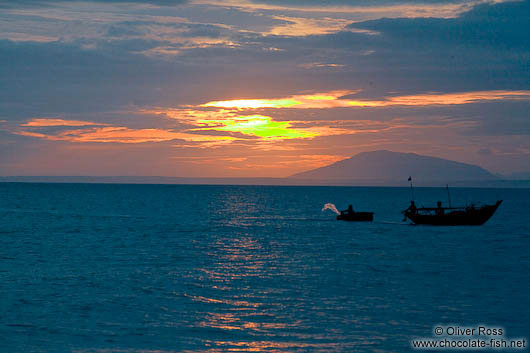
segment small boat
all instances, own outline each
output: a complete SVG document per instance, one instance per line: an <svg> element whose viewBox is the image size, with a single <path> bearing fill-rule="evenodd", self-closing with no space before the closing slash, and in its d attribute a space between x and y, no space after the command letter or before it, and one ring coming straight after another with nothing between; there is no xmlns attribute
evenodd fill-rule
<svg viewBox="0 0 530 353"><path fill-rule="evenodd" d="M411 206L402 212L406 218L403 220L410 219L414 224L447 226L470 225L482 225L491 218L502 202L502 200L498 200L494 205L485 205L478 207L474 205L463 207L441 207L441 202L434 208L428 208L424 207L420 208L416 208L414 201L411 201Z"/></svg>
<svg viewBox="0 0 530 353"><path fill-rule="evenodd" d="M336 218L337 220L352 221L369 221L369 222L373 221L373 212L355 212L352 207L350 204L347 210L340 211L340 213Z"/></svg>

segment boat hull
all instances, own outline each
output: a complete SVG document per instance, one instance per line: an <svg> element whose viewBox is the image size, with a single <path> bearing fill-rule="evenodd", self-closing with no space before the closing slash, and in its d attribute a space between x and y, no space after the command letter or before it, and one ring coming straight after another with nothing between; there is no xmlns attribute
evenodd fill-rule
<svg viewBox="0 0 530 353"><path fill-rule="evenodd" d="M355 212L353 213L345 214L341 214L336 217L337 220L352 221L369 222L373 221L373 212Z"/></svg>
<svg viewBox="0 0 530 353"><path fill-rule="evenodd" d="M404 211L405 216L414 223L424 225L447 226L479 225L486 223L493 215L503 200L499 200L495 205L486 205L479 208L464 208L460 210L454 210L441 214L422 214L420 209L416 212Z"/></svg>

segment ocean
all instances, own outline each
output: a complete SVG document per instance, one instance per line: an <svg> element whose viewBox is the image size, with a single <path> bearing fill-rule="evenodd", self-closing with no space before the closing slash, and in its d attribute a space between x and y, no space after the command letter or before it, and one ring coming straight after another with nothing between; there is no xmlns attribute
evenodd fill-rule
<svg viewBox="0 0 530 353"><path fill-rule="evenodd" d="M506 337L530 338L530 189L451 188L452 205L504 200L496 214L482 227L446 227L414 226L402 221L401 210L407 208L412 195L409 188L355 187L224 186L0 183L0 352L410 352L413 338L434 336L433 329L438 326L475 327L479 325L503 328ZM374 223L336 222L334 213L321 208L329 202L344 210L351 203L356 211L375 211ZM413 193L418 205L434 205L438 199L447 204L446 188L416 188Z"/></svg>

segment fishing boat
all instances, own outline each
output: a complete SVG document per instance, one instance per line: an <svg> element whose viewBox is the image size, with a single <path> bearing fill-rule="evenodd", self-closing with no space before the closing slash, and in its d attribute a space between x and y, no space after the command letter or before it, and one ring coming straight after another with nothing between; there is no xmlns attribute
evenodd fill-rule
<svg viewBox="0 0 530 353"><path fill-rule="evenodd" d="M369 221L369 222L373 221L373 212L356 212L352 209L354 208L350 204L347 210L340 211L340 213L336 218L337 220L352 221Z"/></svg>
<svg viewBox="0 0 530 353"><path fill-rule="evenodd" d="M405 210L401 212L404 214L404 222L408 218L415 224L445 226L474 225L481 225L485 223L491 218L502 202L500 199L494 204L478 206L473 205L462 207L452 207L450 194L448 185L446 185L449 207L442 207L441 201L437 201L437 207L425 207L417 208L414 201L414 194L412 181L412 177L409 177L412 199L410 206Z"/></svg>
<svg viewBox="0 0 530 353"><path fill-rule="evenodd" d="M484 205L479 207L474 205L463 207L442 207L439 201L437 207L431 208L425 207L417 208L412 200L410 207L401 212L405 215L405 221L408 217L414 224L447 226L468 225L481 225L488 221L493 215L502 202L502 200L498 200L494 205Z"/></svg>

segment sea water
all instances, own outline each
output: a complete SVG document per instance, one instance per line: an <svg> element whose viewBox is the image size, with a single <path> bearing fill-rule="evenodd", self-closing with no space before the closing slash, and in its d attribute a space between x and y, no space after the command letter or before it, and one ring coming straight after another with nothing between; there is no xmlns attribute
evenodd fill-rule
<svg viewBox="0 0 530 353"><path fill-rule="evenodd" d="M119 351L196 352L255 351L286 352L409 352L414 337L432 337L435 325L502 327L508 337L530 337L530 189L451 189L452 205L505 200L487 224L477 227L444 227L414 226L402 221L401 211L407 207L412 196L408 188L138 185L86 184L44 184L0 183L0 352L54 351L109 352ZM329 202L344 210L351 203L356 211L375 211L374 223L336 222L334 212L321 210ZM414 196L418 205L432 206L438 199L447 204L446 188L417 188Z"/></svg>

